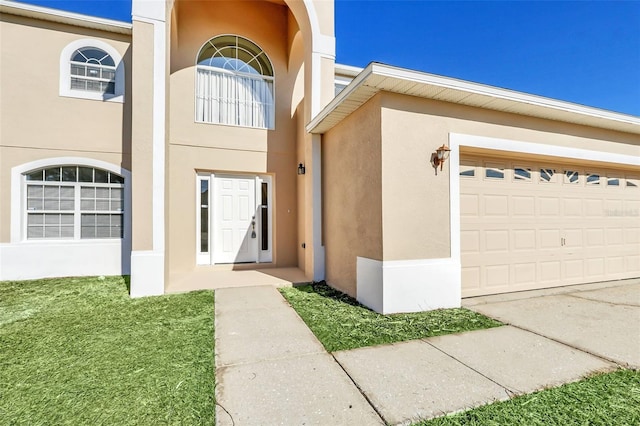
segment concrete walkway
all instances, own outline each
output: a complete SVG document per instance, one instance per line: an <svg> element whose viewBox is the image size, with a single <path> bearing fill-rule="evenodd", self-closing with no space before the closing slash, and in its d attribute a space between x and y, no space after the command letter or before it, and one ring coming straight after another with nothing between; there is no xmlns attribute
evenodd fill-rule
<svg viewBox="0 0 640 426"><path fill-rule="evenodd" d="M593 372L613 370L619 365L638 368L640 349L640 282L629 281L464 300L466 306L511 324L503 327L328 354L274 287L256 287L216 290L216 307L217 425L345 425L410 424L415 421L465 409L577 380Z"/></svg>

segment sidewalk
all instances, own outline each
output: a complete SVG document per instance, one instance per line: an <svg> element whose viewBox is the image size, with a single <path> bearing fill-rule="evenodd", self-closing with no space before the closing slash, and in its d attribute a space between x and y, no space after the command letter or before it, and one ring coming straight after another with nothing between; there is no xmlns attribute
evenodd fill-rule
<svg viewBox="0 0 640 426"><path fill-rule="evenodd" d="M328 354L302 321L274 287L251 287L235 289L221 289L216 292L216 309L217 425L236 425L351 425L404 424L509 398L516 395L577 380L593 372L616 369L617 358L593 355L540 332L509 325L497 328ZM525 301L521 300L485 299L471 308L491 312L496 309L507 323L527 322L515 314ZM574 305L593 302L594 292L572 299ZM640 311L640 307L627 305L622 313L632 320ZM571 295L541 295L534 298L567 298ZM611 295L594 293L610 303ZM542 301L534 299L533 306L545 306ZM638 287L629 286L629 295ZM620 315L611 321L625 320ZM556 329L547 327L550 334ZM602 308L595 313L602 315ZM620 294L615 288L612 294Z"/></svg>

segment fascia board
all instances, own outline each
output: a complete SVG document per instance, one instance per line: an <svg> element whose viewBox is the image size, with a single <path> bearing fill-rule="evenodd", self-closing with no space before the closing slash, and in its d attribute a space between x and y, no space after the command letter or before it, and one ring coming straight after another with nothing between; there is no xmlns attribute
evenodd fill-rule
<svg viewBox="0 0 640 426"><path fill-rule="evenodd" d="M101 30L116 33L131 35L132 31L132 24L125 22L94 17L86 15L53 9L27 4L12 1L0 0L0 12L8 14L47 21L60 23L74 26Z"/></svg>

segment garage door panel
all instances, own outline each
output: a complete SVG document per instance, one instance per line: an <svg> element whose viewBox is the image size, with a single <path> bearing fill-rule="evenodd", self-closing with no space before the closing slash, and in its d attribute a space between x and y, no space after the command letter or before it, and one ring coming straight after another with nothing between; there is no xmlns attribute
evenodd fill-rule
<svg viewBox="0 0 640 426"><path fill-rule="evenodd" d="M462 164L473 164L475 176L461 177L461 240L463 296L488 294L640 276L640 186L626 186L626 182L634 183L638 176L629 178L625 172L587 167L577 167L548 163L536 165L521 161L499 163L479 157L467 158L463 155Z"/></svg>
<svg viewBox="0 0 640 426"><path fill-rule="evenodd" d="M461 216L466 217L478 217L480 209L479 207L480 199L479 195L475 194L461 194Z"/></svg>
<svg viewBox="0 0 640 426"><path fill-rule="evenodd" d="M625 267L626 265L625 271L627 272L636 273L640 273L640 254L635 254L637 255L626 256L625 259Z"/></svg>
<svg viewBox="0 0 640 426"><path fill-rule="evenodd" d="M585 215L591 217L602 217L604 212L603 205L603 200L599 199L585 199L584 201L585 211Z"/></svg>
<svg viewBox="0 0 640 426"><path fill-rule="evenodd" d="M486 288L497 290L504 289L508 288L510 280L509 279L509 274L510 264L501 264L499 265L490 265L485 267L485 276Z"/></svg>
<svg viewBox="0 0 640 426"><path fill-rule="evenodd" d="M582 248L584 244L583 237L583 229L569 229L565 228L563 231L564 237L563 243L565 247L570 248L568 249L574 248L578 248L576 247Z"/></svg>
<svg viewBox="0 0 640 426"><path fill-rule="evenodd" d="M481 269L480 265L475 267L462 267L462 281L465 282L465 287L470 291L480 289L481 277Z"/></svg>
<svg viewBox="0 0 640 426"><path fill-rule="evenodd" d="M530 262L526 263L517 263L513 265L513 281L516 286L530 285L534 285L537 281L537 273L536 275L537 266L535 262Z"/></svg>
<svg viewBox="0 0 640 426"><path fill-rule="evenodd" d="M538 200L539 211L539 216L545 217L546 216L558 217L560 213L560 200L555 197L539 197Z"/></svg>
<svg viewBox="0 0 640 426"><path fill-rule="evenodd" d="M576 278L582 278L584 275L584 261L581 259L574 260L567 260L561 263L564 269L563 274L564 279L565 278L571 279Z"/></svg>
<svg viewBox="0 0 640 426"><path fill-rule="evenodd" d="M536 229L517 229L512 231L513 239L513 243L512 247L514 251L529 250L536 250Z"/></svg>
<svg viewBox="0 0 640 426"><path fill-rule="evenodd" d="M485 244L484 249L488 252L508 252L509 248L509 232L506 230L489 230L484 233Z"/></svg>
<svg viewBox="0 0 640 426"><path fill-rule="evenodd" d="M598 278L603 277L605 273L605 257L598 257L596 258L590 258L585 260L586 266L586 274L591 277Z"/></svg>
<svg viewBox="0 0 640 426"><path fill-rule="evenodd" d="M607 275L611 274L612 275L620 274L625 272L624 257L620 256L614 257L607 257L606 262L606 271Z"/></svg>
<svg viewBox="0 0 640 426"><path fill-rule="evenodd" d="M605 245L604 229L601 228L597 229L585 229L586 237L586 245L590 247L601 247Z"/></svg>
<svg viewBox="0 0 640 426"><path fill-rule="evenodd" d="M461 231L461 252L466 254L469 253L480 253L480 231L474 230L470 230L468 231Z"/></svg>
<svg viewBox="0 0 640 426"><path fill-rule="evenodd" d="M489 216L505 218L508 216L508 197L505 195L484 195L484 208L483 210L484 216Z"/></svg>
<svg viewBox="0 0 640 426"><path fill-rule="evenodd" d="M555 282L561 279L561 265L560 261L545 261L539 262L539 282Z"/></svg>
<svg viewBox="0 0 640 426"><path fill-rule="evenodd" d="M569 218L574 217L582 217L584 213L582 205L582 200L574 198L565 198L563 201L563 210L564 216Z"/></svg>
<svg viewBox="0 0 640 426"><path fill-rule="evenodd" d="M636 244L640 243L640 227L629 227L625 229L625 243L628 244Z"/></svg>
<svg viewBox="0 0 640 426"><path fill-rule="evenodd" d="M609 227L606 231L606 242L607 246L612 246L623 245L624 243L623 231L622 228L615 228Z"/></svg>
<svg viewBox="0 0 640 426"><path fill-rule="evenodd" d="M543 249L556 248L560 247L561 235L560 229L543 229L539 231L540 248Z"/></svg>
<svg viewBox="0 0 640 426"><path fill-rule="evenodd" d="M535 197L531 196L523 196L513 195L511 198L511 203L513 215L515 217L519 217L530 218L535 217Z"/></svg>

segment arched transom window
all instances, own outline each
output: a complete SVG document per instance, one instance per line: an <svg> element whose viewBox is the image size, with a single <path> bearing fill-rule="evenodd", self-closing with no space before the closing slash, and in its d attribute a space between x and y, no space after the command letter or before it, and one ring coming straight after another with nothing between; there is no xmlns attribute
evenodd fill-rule
<svg viewBox="0 0 640 426"><path fill-rule="evenodd" d="M113 59L108 53L101 49L94 47L84 47L76 50L72 55L70 62L70 67L71 89L102 93L105 94L115 94L116 70L116 65Z"/></svg>
<svg viewBox="0 0 640 426"><path fill-rule="evenodd" d="M201 49L197 58L196 121L202 122L270 129L274 128L275 117L274 110L274 74L272 64L262 49L252 42L242 37L231 35L223 35L209 40Z"/></svg>
<svg viewBox="0 0 640 426"><path fill-rule="evenodd" d="M123 177L112 172L98 168L72 165L62 165L33 170L24 174L26 217L26 239L98 239L123 237L124 189L125 181Z"/></svg>

